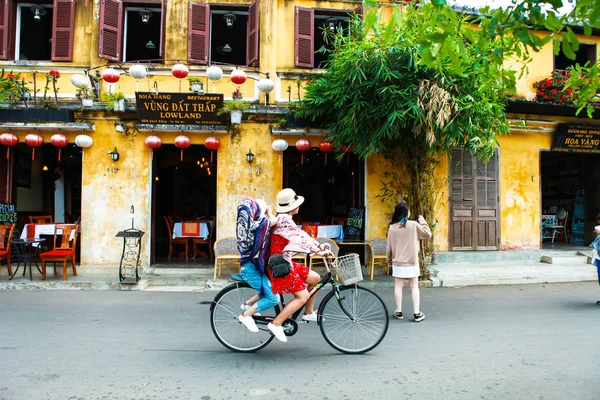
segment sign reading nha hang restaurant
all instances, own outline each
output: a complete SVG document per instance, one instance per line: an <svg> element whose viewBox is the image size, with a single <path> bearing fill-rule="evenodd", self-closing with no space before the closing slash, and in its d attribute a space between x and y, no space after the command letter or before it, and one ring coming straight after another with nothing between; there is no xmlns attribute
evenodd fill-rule
<svg viewBox="0 0 600 400"><path fill-rule="evenodd" d="M586 152L600 152L600 125L587 125L567 123L563 123L558 125L552 148L554 150Z"/></svg>
<svg viewBox="0 0 600 400"><path fill-rule="evenodd" d="M200 95L193 93L166 93L136 92L136 100L139 122L143 124L193 125L225 125L225 121L224 116L217 116L216 113L223 105L223 94L210 94Z"/></svg>

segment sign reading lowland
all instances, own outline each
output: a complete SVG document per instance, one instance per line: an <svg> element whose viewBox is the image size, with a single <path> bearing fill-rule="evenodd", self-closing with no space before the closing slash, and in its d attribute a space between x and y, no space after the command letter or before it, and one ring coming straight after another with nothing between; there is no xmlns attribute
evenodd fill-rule
<svg viewBox="0 0 600 400"><path fill-rule="evenodd" d="M553 150L572 151L600 152L600 125L579 125L567 123L558 125L552 148Z"/></svg>
<svg viewBox="0 0 600 400"><path fill-rule="evenodd" d="M136 100L139 122L143 124L197 125L225 125L225 121L224 116L217 116L216 113L223 105L223 94L210 94L200 95L193 93L166 93L136 92Z"/></svg>

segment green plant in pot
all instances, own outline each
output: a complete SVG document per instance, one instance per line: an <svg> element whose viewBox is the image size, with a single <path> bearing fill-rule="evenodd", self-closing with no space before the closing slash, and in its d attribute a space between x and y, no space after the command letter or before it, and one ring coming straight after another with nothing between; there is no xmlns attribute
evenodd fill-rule
<svg viewBox="0 0 600 400"><path fill-rule="evenodd" d="M191 91L196 93L203 94L204 92L202 78L200 77L194 77L188 76L188 80L190 88Z"/></svg>
<svg viewBox="0 0 600 400"><path fill-rule="evenodd" d="M77 88L76 93L76 97L80 99L83 107L91 107L93 104L94 99L95 95L93 91L90 87L89 85L82 85L81 87Z"/></svg>
<svg viewBox="0 0 600 400"><path fill-rule="evenodd" d="M224 101L224 106L217 111L217 115L223 115L229 113L231 117L231 124L237 124L241 123L242 113L250 107L250 103L237 99L232 100Z"/></svg>
<svg viewBox="0 0 600 400"><path fill-rule="evenodd" d="M126 99L124 93L120 92L113 92L115 93L110 93L103 95L103 99L106 103L106 111L113 111L125 112L125 103Z"/></svg>

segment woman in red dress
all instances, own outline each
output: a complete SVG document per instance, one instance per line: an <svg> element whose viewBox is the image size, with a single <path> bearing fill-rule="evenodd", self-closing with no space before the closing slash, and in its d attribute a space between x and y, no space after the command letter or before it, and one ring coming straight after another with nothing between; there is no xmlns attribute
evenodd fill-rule
<svg viewBox="0 0 600 400"><path fill-rule="evenodd" d="M298 213L299 207L304 201L303 197L298 195L291 189L283 189L277 196L277 224L272 228L269 257L275 254L282 254L287 261L291 263L290 273L281 277L273 277L270 268L266 269L271 283L273 292L277 294L293 294L295 298L290 301L273 321L268 324L268 328L281 342L287 342L287 338L284 333L282 323L305 304L306 305L302 319L306 321L317 321L317 315L314 311L315 296L310 297L309 292L320 280L320 275L302 264L292 261L292 257L298 253L316 253L320 255L327 255L331 252L320 247L318 242L296 226L292 216Z"/></svg>

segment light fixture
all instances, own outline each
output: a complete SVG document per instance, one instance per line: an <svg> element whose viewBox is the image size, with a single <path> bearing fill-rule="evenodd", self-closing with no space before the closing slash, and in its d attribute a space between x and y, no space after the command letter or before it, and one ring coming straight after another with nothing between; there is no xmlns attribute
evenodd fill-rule
<svg viewBox="0 0 600 400"><path fill-rule="evenodd" d="M125 128L124 128L123 124L119 123L115 123L115 130L120 133L121 133L125 132Z"/></svg>
<svg viewBox="0 0 600 400"><path fill-rule="evenodd" d="M151 49L152 50L156 48L155 44L150 40L145 44L145 46L147 49Z"/></svg>
<svg viewBox="0 0 600 400"><path fill-rule="evenodd" d="M331 17L325 21L327 27L331 30L335 30L336 26L339 21L339 19L334 17Z"/></svg>
<svg viewBox="0 0 600 400"><path fill-rule="evenodd" d="M250 164L254 161L254 155L251 150L250 148L249 151L246 155L247 162Z"/></svg>
<svg viewBox="0 0 600 400"><path fill-rule="evenodd" d="M143 24L148 24L149 22L150 17L152 16L152 12L148 10L144 9L145 10L140 10L138 13L140 16Z"/></svg>
<svg viewBox="0 0 600 400"><path fill-rule="evenodd" d="M42 169L44 171L48 171L48 168L45 164Z"/></svg>
<svg viewBox="0 0 600 400"><path fill-rule="evenodd" d="M235 15L231 13L228 13L224 15L224 18L226 22L226 26L229 28L231 28L232 27L234 22L237 18L236 15Z"/></svg>
<svg viewBox="0 0 600 400"><path fill-rule="evenodd" d="M30 11L34 14L33 20L37 22L40 22L42 16L46 15L46 10L44 7L37 5L33 5L30 7Z"/></svg>
<svg viewBox="0 0 600 400"><path fill-rule="evenodd" d="M225 44L222 49L223 53L231 53L232 51L232 49L229 44Z"/></svg>
<svg viewBox="0 0 600 400"><path fill-rule="evenodd" d="M108 154L112 159L115 162L119 160L119 154L116 148L116 146L113 151L109 152L108 153Z"/></svg>

